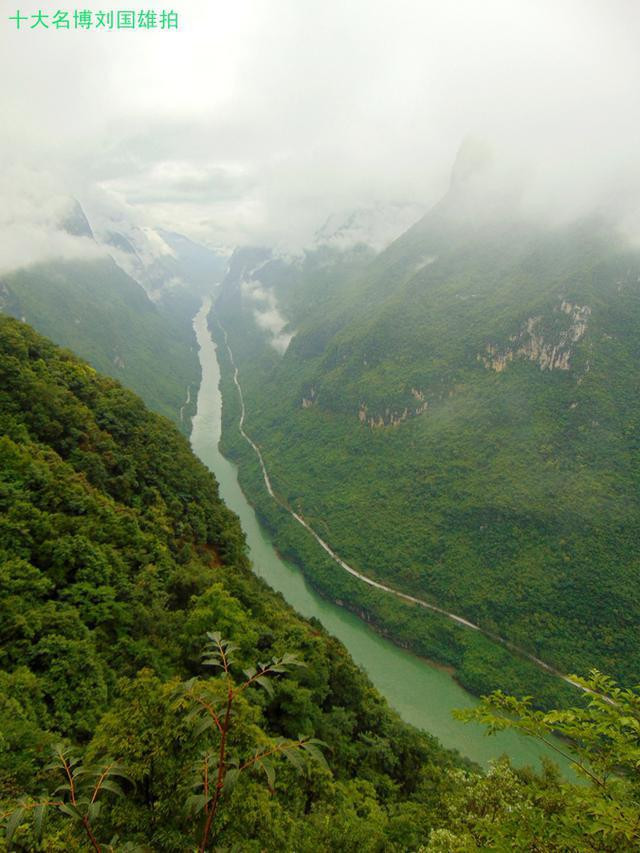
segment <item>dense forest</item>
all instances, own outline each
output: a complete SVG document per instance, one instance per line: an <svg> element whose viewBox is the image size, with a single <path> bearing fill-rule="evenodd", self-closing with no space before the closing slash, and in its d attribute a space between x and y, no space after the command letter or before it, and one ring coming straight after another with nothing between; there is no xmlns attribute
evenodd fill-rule
<svg viewBox="0 0 640 853"><path fill-rule="evenodd" d="M262 452L279 499L303 516L345 561L365 575L458 614L566 673L598 667L632 686L640 676L638 551L638 341L640 337L640 256L602 216L555 228L541 226L454 182L447 197L377 257L316 250L295 261L239 250L224 281L210 329L223 344L222 323L238 368L246 406L245 428ZM238 406L228 358L224 356L224 451L239 462L244 485L282 550L296 558L318 590L354 609L399 643L455 667L463 684L478 694L502 687L532 693L541 708L572 701L564 687L484 638L366 588L343 573L267 495L252 449L237 432ZM278 307L290 343L283 354L262 326L254 294Z"/></svg>
<svg viewBox="0 0 640 853"><path fill-rule="evenodd" d="M327 636L319 625L302 621L250 571L238 522L219 500L216 483L169 421L149 412L136 396L14 320L0 320L2 455L0 725L0 813L24 792L38 798L52 776L50 748L61 742L81 748L87 767L110 755L127 769L126 799L109 801L96 820L96 833L103 842L115 837L156 850L190 850L198 838L198 819L182 808L191 792L192 767L213 737L210 731L199 732L175 694L191 678L191 690L216 693L217 683L200 663L210 630L237 644L234 678L252 665L293 654L303 663L274 680L272 694L251 687L238 701L231 747L240 754L271 747L281 739L320 738L328 765L313 762L299 780L295 766L279 767L275 782L266 784L250 775L240 780L220 816L215 843L247 849L339 849L343 837L349 839L346 849L407 849L427 837L449 784L448 773L465 765L430 738L407 727L387 707L338 642ZM58 813L47 816L42 850L85 849L75 823ZM27 810L12 839L16 849L38 850Z"/></svg>
<svg viewBox="0 0 640 853"><path fill-rule="evenodd" d="M557 729L576 741L571 751L588 785L564 783L550 765L541 777L499 761L486 776L425 734L401 723L343 649L318 623L304 621L251 572L237 519L221 504L216 483L175 428L120 385L15 320L0 319L1 516L0 529L0 808L8 850L238 850L353 851L514 849L531 850L632 850L638 838L637 782L626 777L637 761L638 697L601 681L590 707L546 717L507 697L494 696L473 715L495 728L513 724L538 737Z"/></svg>
<svg viewBox="0 0 640 853"><path fill-rule="evenodd" d="M72 10L9 6L2 27L0 169L0 853L640 853L640 2L385 0L191 0L165 8L120 9L97 1Z"/></svg>

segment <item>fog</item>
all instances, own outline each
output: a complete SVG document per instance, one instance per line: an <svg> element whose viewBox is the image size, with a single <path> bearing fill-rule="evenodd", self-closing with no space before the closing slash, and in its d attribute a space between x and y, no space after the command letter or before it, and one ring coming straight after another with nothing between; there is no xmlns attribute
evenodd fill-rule
<svg viewBox="0 0 640 853"><path fill-rule="evenodd" d="M256 243L294 248L305 244L331 215L370 206L430 206L446 191L460 141L471 133L491 146L496 180L518 179L525 208L550 221L578 216L596 207L621 206L628 222L635 222L640 186L639 11L633 0L535 0L461 0L448 4L426 0L262 0L174 0L180 19L179 31L16 31L5 10L0 25L0 101L3 115L0 270L47 246L52 219L41 216L59 195L78 197L92 220L112 216L179 231L212 247ZM120 8L123 4L85 0L82 8ZM86 251L78 242L55 251ZM41 7L23 3L23 14Z"/></svg>
<svg viewBox="0 0 640 853"><path fill-rule="evenodd" d="M292 332L286 331L287 321L279 311L274 294L262 286L259 281L251 280L243 280L241 284L242 294L252 302L254 319L259 328L267 333L270 344L281 354L285 352L293 336Z"/></svg>

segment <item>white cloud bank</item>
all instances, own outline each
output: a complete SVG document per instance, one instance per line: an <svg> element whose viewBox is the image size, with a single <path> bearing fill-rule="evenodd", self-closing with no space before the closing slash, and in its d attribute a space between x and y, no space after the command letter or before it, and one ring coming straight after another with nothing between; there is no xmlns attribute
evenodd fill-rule
<svg viewBox="0 0 640 853"><path fill-rule="evenodd" d="M288 322L280 312L274 294L268 290L257 280L250 279L242 282L241 287L241 293L253 303L253 313L254 319L259 328L266 332L271 346L278 352L283 355L295 333L287 330Z"/></svg>
<svg viewBox="0 0 640 853"><path fill-rule="evenodd" d="M49 175L21 168L5 172L0 178L0 274L24 266L51 260L92 259L106 256L106 250L89 237L75 236L66 232L61 226L73 210L74 200L63 193Z"/></svg>
<svg viewBox="0 0 640 853"><path fill-rule="evenodd" d="M7 18L0 18L0 102L3 120L0 156L4 171L36 169L53 176L66 193L82 200L98 187L131 206L146 224L181 231L212 246L257 243L303 246L332 212L381 204L429 205L446 189L451 164L460 141L469 131L489 140L503 171L524 175L526 204L542 216L573 216L625 194L631 210L640 196L640 104L637 93L640 70L640 6L633 0L461 0L447 5L438 0L236 0L232 4L205 0L175 0L182 22L179 32L87 32L15 31ZM117 7L115 0L86 0L88 9ZM0 206L12 207L9 188L3 185Z"/></svg>

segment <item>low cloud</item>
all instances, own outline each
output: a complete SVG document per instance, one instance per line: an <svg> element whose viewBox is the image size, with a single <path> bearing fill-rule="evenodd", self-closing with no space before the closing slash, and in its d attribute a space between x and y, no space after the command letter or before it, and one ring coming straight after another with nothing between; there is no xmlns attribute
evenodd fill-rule
<svg viewBox="0 0 640 853"><path fill-rule="evenodd" d="M107 251L89 238L72 236L63 232L27 224L12 224L6 228L0 224L4 242L0 250L0 274L5 274L16 269L44 262L58 260L93 260L107 256Z"/></svg>
<svg viewBox="0 0 640 853"><path fill-rule="evenodd" d="M543 219L576 217L627 193L630 219L640 200L640 107L638 102L640 7L630 0L484 0L463 0L449 5L433 0L304 0L240 0L225 5L204 0L177 0L181 23L177 33L15 32L7 24L0 29L3 74L0 83L3 123L0 158L4 165L45 170L64 193L81 199L97 189L120 198L143 224L181 232L212 247L265 244L288 248L306 246L329 215L342 210L401 205L431 206L446 191L454 155L463 137L472 132L489 141L502 174L517 172L522 176L521 204ZM6 184L1 187L0 208L14 205ZM116 0L86 0L89 8L111 8Z"/></svg>
<svg viewBox="0 0 640 853"><path fill-rule="evenodd" d="M90 260L105 256L107 251L90 237L73 235L64 230L64 223L73 212L76 202L62 191L59 185L45 173L33 172L23 168L5 172L0 181L0 236L0 274L26 266L53 260Z"/></svg>
<svg viewBox="0 0 640 853"><path fill-rule="evenodd" d="M295 333L286 330L288 326L288 322L279 311L275 297L272 292L264 288L260 282L255 280L243 281L241 288L242 294L253 303L253 316L258 327L267 333L271 347L283 355Z"/></svg>

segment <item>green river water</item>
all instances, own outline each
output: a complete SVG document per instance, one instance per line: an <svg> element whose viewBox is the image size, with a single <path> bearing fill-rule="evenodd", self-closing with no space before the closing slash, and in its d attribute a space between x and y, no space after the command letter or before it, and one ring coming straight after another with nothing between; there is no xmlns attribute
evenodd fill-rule
<svg viewBox="0 0 640 853"><path fill-rule="evenodd" d="M452 709L472 707L478 701L463 689L447 672L428 663L378 635L356 616L321 597L309 587L299 569L280 558L239 486L236 466L223 457L218 448L221 431L221 396L218 385L220 376L215 347L207 327L207 302L193 320L199 346L202 374L191 438L193 450L215 475L219 483L222 498L239 517L246 535L255 572L281 593L294 608L305 617L316 617L329 631L343 642L356 662L365 670L376 687L406 721L435 735L446 746L457 750L485 767L489 760L506 753L516 765L530 764L539 767L541 756L546 755L558 761L567 775L572 776L568 763L548 747L514 732L505 732L489 737L481 725L461 723L452 717Z"/></svg>

